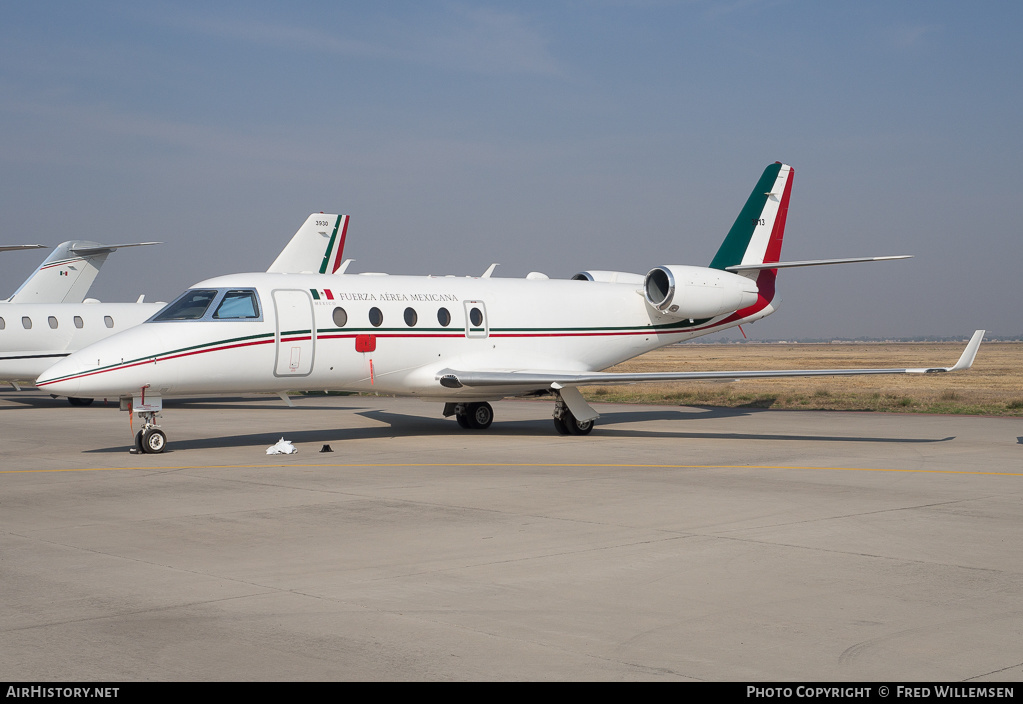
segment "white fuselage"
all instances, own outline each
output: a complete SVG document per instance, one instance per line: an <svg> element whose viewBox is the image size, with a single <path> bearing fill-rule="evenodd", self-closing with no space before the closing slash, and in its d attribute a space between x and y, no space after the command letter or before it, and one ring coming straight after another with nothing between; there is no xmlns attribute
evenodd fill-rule
<svg viewBox="0 0 1023 704"><path fill-rule="evenodd" d="M0 303L0 381L32 381L55 363L75 351L143 322L163 307L165 303Z"/></svg>
<svg viewBox="0 0 1023 704"><path fill-rule="evenodd" d="M601 370L652 349L758 319L773 311L770 301L762 297L742 310L699 321L666 316L650 306L636 283L603 283L588 281L370 275L239 274L202 281L189 290L218 290L218 302L230 292L253 291L258 297L258 318L213 319L214 302L202 320L152 321L97 343L52 367L37 384L59 395L109 397L137 394L144 386L151 395L213 394L252 391L321 390L371 391L445 399L495 398L532 392L521 386L453 389L440 386L437 373L446 368L500 371Z"/></svg>

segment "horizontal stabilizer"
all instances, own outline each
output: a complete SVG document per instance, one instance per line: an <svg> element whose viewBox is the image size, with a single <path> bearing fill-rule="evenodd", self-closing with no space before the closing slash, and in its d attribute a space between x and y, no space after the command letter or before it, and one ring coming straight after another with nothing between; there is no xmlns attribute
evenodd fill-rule
<svg viewBox="0 0 1023 704"><path fill-rule="evenodd" d="M162 242L146 242L115 244L111 245L88 242L81 242L70 248L70 252L82 256L105 253L109 253L121 248L162 244Z"/></svg>
<svg viewBox="0 0 1023 704"><path fill-rule="evenodd" d="M531 372L503 371L461 371L446 369L437 373L438 383L448 388L473 387L520 387L523 391L586 385L614 385L650 382L702 380L832 376L899 374L923 374L961 371L971 367L985 332L977 329L957 363L950 367L927 367L903 368L789 370L628 373Z"/></svg>
<svg viewBox="0 0 1023 704"><path fill-rule="evenodd" d="M726 271L734 272L751 271L782 268L790 268L837 264L867 262L885 261L912 258L912 254L891 256L813 260L786 262L768 262L755 264L737 265L725 267Z"/></svg>
<svg viewBox="0 0 1023 704"><path fill-rule="evenodd" d="M46 245L36 244L30 245L0 245L0 252L7 251L11 251L33 249L46 248Z"/></svg>

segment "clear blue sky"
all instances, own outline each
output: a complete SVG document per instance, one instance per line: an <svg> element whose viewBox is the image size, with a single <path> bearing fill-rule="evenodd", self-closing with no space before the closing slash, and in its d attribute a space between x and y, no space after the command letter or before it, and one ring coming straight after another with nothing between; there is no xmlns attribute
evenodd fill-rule
<svg viewBox="0 0 1023 704"><path fill-rule="evenodd" d="M783 271L780 311L746 331L759 338L967 334L979 326L1001 335L1023 333L1018 269L1023 252L1015 208L1023 196L1019 162L1023 153L1023 5L1007 2L620 1L599 2L146 3L3 2L0 13L0 243L163 240L164 246L115 253L92 290L102 300L169 299L194 282L221 273L264 269L311 211L351 214L347 253L358 260L351 270L414 274L479 274L496 261L498 276L519 277L534 269L561 278L590 267L645 272L657 264L707 264L765 165L779 159L796 168L783 260L914 253L912 261ZM0 297L11 293L42 254L0 253Z"/></svg>

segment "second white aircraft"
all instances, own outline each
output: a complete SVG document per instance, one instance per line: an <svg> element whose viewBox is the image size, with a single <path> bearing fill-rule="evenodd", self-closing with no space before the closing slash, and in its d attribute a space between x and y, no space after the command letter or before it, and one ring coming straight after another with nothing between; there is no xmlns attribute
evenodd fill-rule
<svg viewBox="0 0 1023 704"><path fill-rule="evenodd" d="M584 401L577 386L691 379L948 372L970 367L984 332L978 330L957 363L951 367L615 374L598 371L659 347L754 321L773 313L777 269L882 258L779 262L792 181L793 168L777 162L766 168L709 267L672 264L652 268L646 275L604 271L582 272L574 280L522 279L474 278L351 275L302 274L253 273L225 276L200 282L142 325L76 352L41 375L36 385L57 395L119 397L146 421L135 440L143 452L162 452L167 436L155 422L165 396L263 391L316 390L372 391L438 400L464 429L485 429L494 418L490 401L510 396L554 395L554 427L561 434L588 434L599 414Z"/></svg>

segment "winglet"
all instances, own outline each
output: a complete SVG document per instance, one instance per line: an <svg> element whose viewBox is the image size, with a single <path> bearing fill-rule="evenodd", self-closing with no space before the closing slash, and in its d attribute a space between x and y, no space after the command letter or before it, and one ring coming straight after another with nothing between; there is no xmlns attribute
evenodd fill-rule
<svg viewBox="0 0 1023 704"><path fill-rule="evenodd" d="M969 369L973 363L982 340L986 331L984 330L976 330L957 363L948 371L959 371Z"/></svg>

